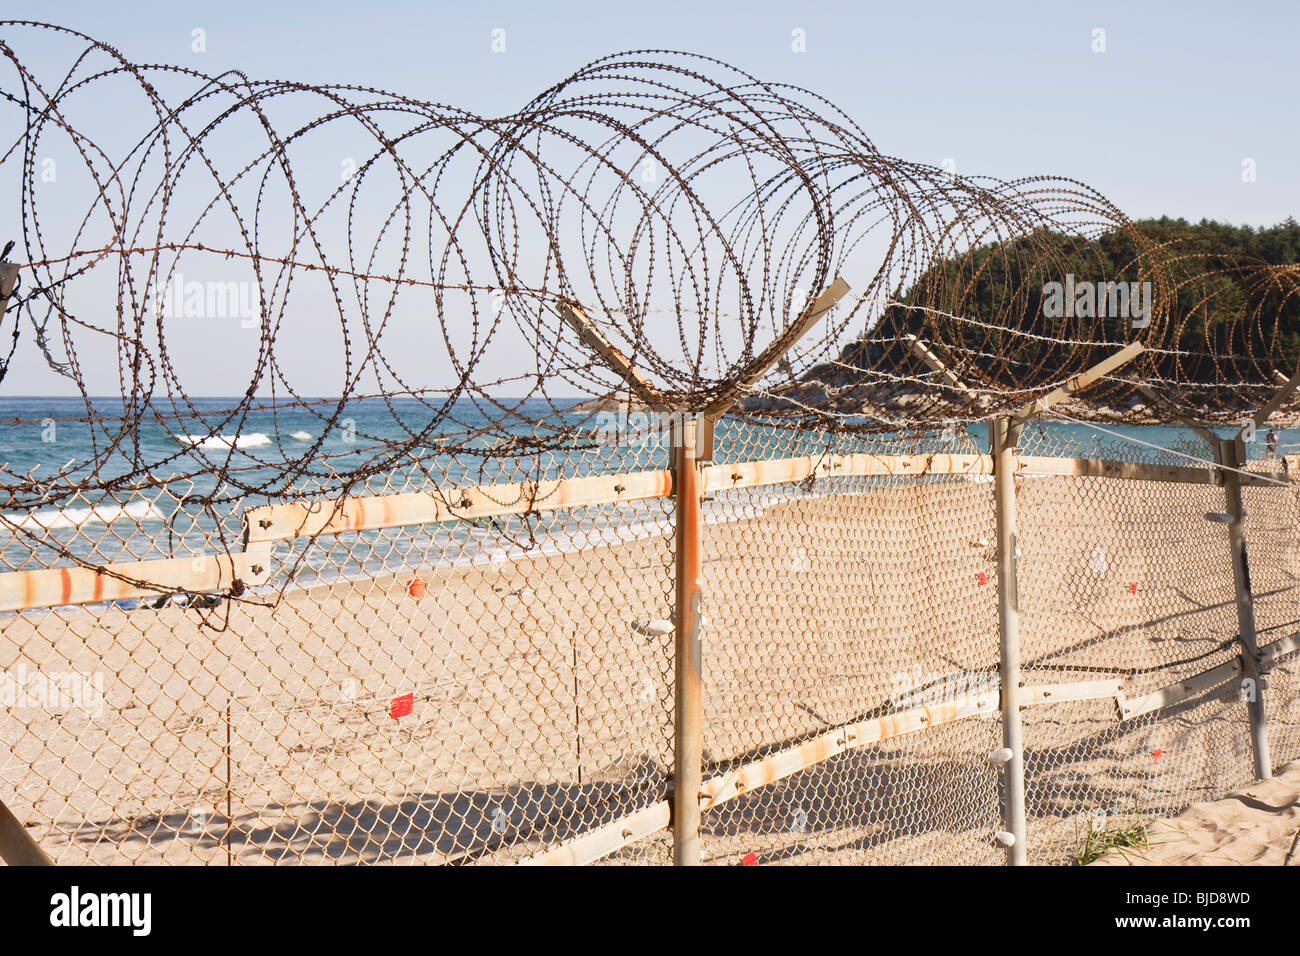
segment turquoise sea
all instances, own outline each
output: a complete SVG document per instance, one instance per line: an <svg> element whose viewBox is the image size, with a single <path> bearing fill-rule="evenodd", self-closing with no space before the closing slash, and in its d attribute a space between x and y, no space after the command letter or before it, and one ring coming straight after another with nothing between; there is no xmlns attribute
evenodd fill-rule
<svg viewBox="0 0 1300 956"><path fill-rule="evenodd" d="M9 486L0 531L0 554L9 570L180 556L238 547L241 510L292 494L366 494L667 467L666 436L645 416L584 412L534 399L461 400L439 419L439 404L411 399L313 400L304 405L261 402L236 421L223 412L239 404L232 398L195 399L192 412L146 415L136 433L123 435L121 399L93 399L94 424L81 398L0 398L0 462ZM279 583L299 585L394 570L494 560L541 549L569 550L625 537L664 533L670 515L663 502L649 500L630 507L573 509L568 513L360 533L282 544L277 551ZM1191 463L1208 457L1206 444L1189 428L1048 421L1029 425L1021 446L1026 453ZM726 423L719 433L717 461L739 461L832 451L865 450L861 440L768 426ZM871 451L987 451L987 428L978 423L937 431L877 436ZM708 521L742 516L779 496L748 491L732 500L721 494L705 509ZM123 479L114 487L68 496L64 490L92 472L99 478ZM562 431L578 436L582 450L537 452ZM1276 454L1300 452L1300 429L1278 432ZM1269 455L1265 434L1246 446L1252 459ZM221 484L215 474L227 470L252 492ZM360 467L375 472L364 482L349 484L344 478ZM420 438L411 454L394 457L392 448ZM796 493L825 494L826 485ZM286 461L296 464L286 481Z"/></svg>

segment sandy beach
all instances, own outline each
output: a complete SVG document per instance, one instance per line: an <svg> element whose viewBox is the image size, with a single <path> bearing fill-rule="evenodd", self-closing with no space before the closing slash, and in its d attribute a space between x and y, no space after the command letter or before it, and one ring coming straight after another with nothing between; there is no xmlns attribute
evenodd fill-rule
<svg viewBox="0 0 1300 956"><path fill-rule="evenodd" d="M0 666L103 673L102 714L8 712L0 725L5 801L58 863L510 862L664 798L671 762L672 634L644 626L672 616L672 538L660 534L567 552L289 591L279 600L245 598L213 611L64 609L10 619L0 639ZM900 692L995 676L998 650L992 490L986 482L886 482L847 480L834 495L773 501L768 488L718 498L705 531L705 777L852 720L901 709ZM1026 683L1068 682L1114 676L1138 694L1231 659L1235 624L1225 531L1202 518L1221 490L1056 477L1023 482L1020 561ZM760 863L1000 863L998 780L984 758L1001 743L998 720L975 717L854 750L705 812L705 860L730 864L753 852ZM1079 823L1098 807L1163 816L1250 780L1244 708L1233 687L1123 723L1112 697L1025 709L1031 862L1068 863ZM1293 494L1284 491L1257 505L1254 556L1261 634L1279 638L1296 618ZM1296 758L1300 726L1292 664L1269 680L1277 760ZM663 833L615 853L608 862L667 862Z"/></svg>
<svg viewBox="0 0 1300 956"><path fill-rule="evenodd" d="M1283 767L1271 780L1254 782L1220 800L1195 803L1173 818L1154 821L1148 829L1148 847L1109 852L1090 866L1185 866L1300 865L1300 760Z"/></svg>

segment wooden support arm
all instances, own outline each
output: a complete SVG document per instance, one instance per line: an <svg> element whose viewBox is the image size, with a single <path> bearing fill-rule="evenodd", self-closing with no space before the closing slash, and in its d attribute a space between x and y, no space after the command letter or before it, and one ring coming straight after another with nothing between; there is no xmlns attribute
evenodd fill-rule
<svg viewBox="0 0 1300 956"><path fill-rule="evenodd" d="M1141 342L1134 342L1088 369L1075 376L1051 392L1022 407L1011 416L1012 424L1021 424L1087 388L1140 354L1145 349Z"/></svg>

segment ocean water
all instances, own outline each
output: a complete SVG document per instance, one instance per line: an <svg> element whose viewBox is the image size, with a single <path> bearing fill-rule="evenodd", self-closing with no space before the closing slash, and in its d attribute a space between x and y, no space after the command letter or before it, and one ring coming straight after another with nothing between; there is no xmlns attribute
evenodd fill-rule
<svg viewBox="0 0 1300 956"><path fill-rule="evenodd" d="M90 422L83 400L63 398L0 398L0 462L11 485L17 476L74 483L87 474L131 479L113 493L11 497L1 510L0 557L10 570L183 556L237 548L242 509L282 499L287 463L314 454L292 477L291 491L311 494L322 488L342 494L340 477L365 466L378 470L366 483L347 488L352 495L662 468L668 465L667 435L645 416L580 412L536 400L458 401L446 416L417 399L326 401L304 407L265 404L236 421L220 414L238 402L230 398L196 399L192 413L148 416L134 434L121 435L121 399L95 399ZM501 562L524 554L551 553L669 532L670 513L665 502L652 500L625 506L581 508L534 518L514 517L357 533L288 542L277 546L275 587L298 586L405 570L479 562ZM1165 426L1091 425L1052 421L1028 425L1021 448L1026 453L1191 463L1208 457L1206 444L1190 429ZM718 434L717 461L739 461L832 451L862 450L862 440L725 421ZM987 427L976 424L951 430L880 436L880 451L986 451ZM832 482L820 481L814 489L761 489L719 494L705 506L707 522L753 517L784 496L825 494L835 489ZM516 455L517 441L546 440L563 430L583 436L584 449ZM1281 431L1277 454L1300 451L1300 430ZM220 483L216 473L226 470L257 491L248 493ZM390 448L422 435L411 455L395 459ZM1247 446L1252 459L1268 454L1263 433ZM466 444L470 447L449 455L444 442ZM336 409L340 421L326 427Z"/></svg>
<svg viewBox="0 0 1300 956"><path fill-rule="evenodd" d="M193 411L154 404L141 418L136 432L122 435L123 402L116 398L92 398L90 414L81 398L0 398L0 464L11 476L33 474L40 480L61 474L73 480L93 472L102 477L129 475L144 466L149 476L161 479L193 472L196 494L207 494L217 489L211 474L224 467L236 473L245 486L276 485L286 462L311 453L321 463L312 469L318 479L328 480L328 466L341 475L365 465L390 446L429 433L418 449L422 457L438 457L438 438L457 439L499 422L494 433L470 442L489 453L493 439L533 434L538 420L548 421L553 429L588 417L557 415L545 401L501 399L500 407L464 400L454 403L450 415L438 418L436 405L410 398L353 400L305 399L303 403L254 402L254 409L235 419L226 411L239 402L236 398L192 398ZM457 465L444 455L441 463L455 471Z"/></svg>

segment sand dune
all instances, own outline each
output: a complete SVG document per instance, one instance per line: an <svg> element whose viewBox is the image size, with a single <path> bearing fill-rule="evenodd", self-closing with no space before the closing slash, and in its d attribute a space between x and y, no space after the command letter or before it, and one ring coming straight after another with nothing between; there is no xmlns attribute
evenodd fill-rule
<svg viewBox="0 0 1300 956"><path fill-rule="evenodd" d="M1221 800L1195 803L1177 816L1155 822L1150 828L1149 847L1142 851L1112 852L1091 864L1095 866L1136 865L1187 866L1300 864L1300 762L1295 761L1282 768L1272 779L1248 784Z"/></svg>

